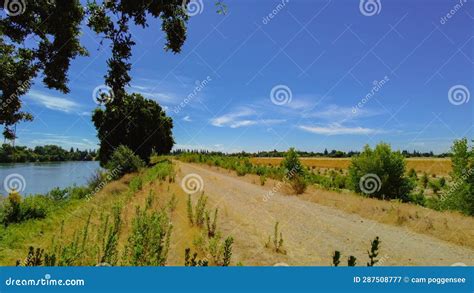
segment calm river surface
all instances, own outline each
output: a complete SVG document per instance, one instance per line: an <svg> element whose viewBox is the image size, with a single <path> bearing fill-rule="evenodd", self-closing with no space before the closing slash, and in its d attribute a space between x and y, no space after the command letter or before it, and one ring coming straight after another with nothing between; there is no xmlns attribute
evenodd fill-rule
<svg viewBox="0 0 474 293"><path fill-rule="evenodd" d="M7 190L15 188L20 191L20 195L43 194L56 187L65 188L75 184L79 186L86 184L88 180L96 170L100 169L99 162L95 161L88 161L86 162L59 162L37 163L24 163L0 164L0 195L7 195Z"/></svg>

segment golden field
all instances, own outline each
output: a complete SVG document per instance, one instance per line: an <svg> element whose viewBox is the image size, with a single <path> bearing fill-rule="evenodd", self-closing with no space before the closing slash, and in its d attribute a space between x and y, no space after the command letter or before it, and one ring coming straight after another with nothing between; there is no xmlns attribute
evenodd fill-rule
<svg viewBox="0 0 474 293"><path fill-rule="evenodd" d="M452 169L450 158L406 158L407 166L407 170L414 169L418 172L421 173L425 172L429 174L443 175L449 175ZM311 168L311 167L327 169L346 169L349 167L351 159L349 158L314 158L300 158L304 165ZM266 165L279 165L283 158L275 158L266 157L262 158L250 158L251 162L255 164Z"/></svg>

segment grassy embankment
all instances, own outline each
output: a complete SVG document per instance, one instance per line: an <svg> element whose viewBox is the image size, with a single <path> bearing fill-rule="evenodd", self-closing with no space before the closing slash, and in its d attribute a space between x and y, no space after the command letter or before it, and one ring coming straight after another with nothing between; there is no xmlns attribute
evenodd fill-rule
<svg viewBox="0 0 474 293"><path fill-rule="evenodd" d="M150 168L143 169L138 173L128 174L117 180L109 182L104 188L89 198L75 199L66 199L56 202L56 207L49 210L43 219L31 219L0 228L0 265L14 265L19 260L23 266L30 247L45 249L41 258L44 265L46 253L50 259L54 253L55 265L94 265L104 262L115 265L184 265L184 254L186 247L198 253L198 258L206 256L205 248L192 246L193 240L202 233L199 228L189 225L187 217L187 196L178 185L174 183L175 171L170 161L163 161ZM197 201L198 195L194 195L193 202ZM208 265L213 265L212 260Z"/></svg>

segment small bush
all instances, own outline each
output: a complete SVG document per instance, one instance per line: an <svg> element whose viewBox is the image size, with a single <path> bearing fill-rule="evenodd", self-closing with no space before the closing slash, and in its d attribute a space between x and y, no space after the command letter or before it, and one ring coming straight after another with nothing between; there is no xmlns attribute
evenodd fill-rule
<svg viewBox="0 0 474 293"><path fill-rule="evenodd" d="M135 155L133 151L125 146L121 145L116 148L107 164L106 168L113 174L115 174L115 178L119 178L125 174L135 172L144 167L145 163L136 155Z"/></svg>
<svg viewBox="0 0 474 293"><path fill-rule="evenodd" d="M414 187L409 179L405 175L405 161L403 155L399 152L393 152L388 144L380 143L373 150L367 145L359 156L353 158L349 170L349 174L350 180L353 190L359 193L363 193L369 196L381 199L400 199L408 202L410 193ZM364 189L367 185L368 188ZM365 179L370 178L370 180Z"/></svg>

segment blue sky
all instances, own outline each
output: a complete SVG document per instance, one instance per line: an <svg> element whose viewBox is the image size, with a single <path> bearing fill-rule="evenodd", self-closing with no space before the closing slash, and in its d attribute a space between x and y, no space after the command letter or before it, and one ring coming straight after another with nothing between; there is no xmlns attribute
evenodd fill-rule
<svg viewBox="0 0 474 293"><path fill-rule="evenodd" d="M159 102L174 120L175 148L203 148L212 150L233 151L283 150L293 146L303 150L321 151L325 149L358 150L365 144L374 145L383 140L397 149L443 152L448 150L453 139L465 136L473 137L473 101L468 101L474 90L473 68L474 56L474 1L444 0L373 0L365 6L357 1L315 1L305 0L273 1L227 0L228 15L217 15L213 0L197 3L199 14L192 16L189 22L188 38L180 55L163 52L164 36L157 21L152 21L148 29L133 28L134 39L132 81L129 91L138 92ZM94 89L103 84L109 50L90 30L84 29L82 40L91 55L74 60L69 73L71 93L66 95L46 89L38 80L29 94L23 97L27 109L35 115L35 121L18 125L18 144L32 146L52 143L67 147L96 148L98 142L90 114L97 105L92 98ZM368 10L373 3L376 10Z"/></svg>

